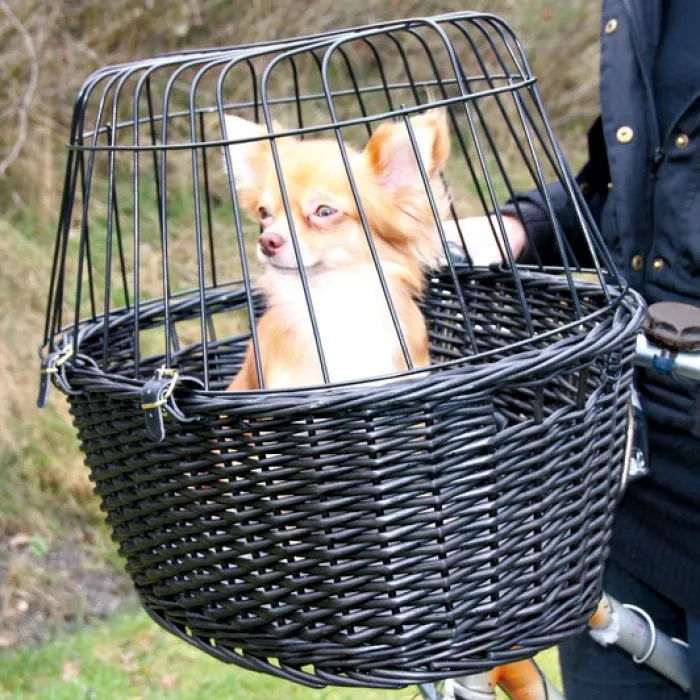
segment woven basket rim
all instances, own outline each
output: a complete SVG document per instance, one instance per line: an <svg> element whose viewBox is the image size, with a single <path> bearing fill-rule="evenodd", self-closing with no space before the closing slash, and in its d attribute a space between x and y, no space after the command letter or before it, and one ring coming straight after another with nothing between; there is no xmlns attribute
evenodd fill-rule
<svg viewBox="0 0 700 700"><path fill-rule="evenodd" d="M604 286L608 292L614 291L608 304L565 325L540 334L534 338L512 343L513 347L531 342L568 329L602 314L621 303L624 298L630 294L640 296L625 282L624 286L609 284ZM569 289L568 284L563 276L565 269L561 267L542 267L532 265L518 266L518 278L532 282L548 283ZM223 300L232 295L246 298L245 280L236 279L205 287L204 301L210 303ZM505 279L513 279L512 274L506 266L495 264L486 268L472 267L465 263L456 262L452 264L458 273L467 273L475 279L492 278L503 275ZM170 309L171 313L201 302L198 286L171 293ZM81 340L103 333L105 313L100 313L93 316L81 318L77 324ZM110 327L118 327L127 322L131 323L136 306L122 306L108 312ZM164 296L140 301L138 308L139 317L157 315L163 308ZM53 331L51 337L39 347L40 357L44 357L51 345L51 341L61 336L73 336L76 323L70 322ZM572 282L579 292L603 291L603 286L598 282L579 277L579 270L572 275ZM498 351L487 351L461 358L440 365L464 363L485 357ZM432 274L433 278L449 278L448 269L441 269ZM595 274L595 270L581 269L580 275ZM411 370L416 373L429 371L425 369ZM253 284L253 297L258 295Z"/></svg>
<svg viewBox="0 0 700 700"><path fill-rule="evenodd" d="M547 375L564 366L584 365L593 359L612 342L637 333L645 308L641 295L629 288L618 299L586 316L588 320L604 316L609 319L609 324L599 324L586 332L559 339L543 348L527 347L567 328L580 325L584 318L507 347L522 347L519 351L491 362L482 361L499 350L490 350L480 354L433 365L426 369L409 371L391 377L392 381L372 384L370 379L352 383L274 390L269 389L241 392L231 392L224 390L204 389L199 380L184 374L186 389L181 383L176 390L179 406L188 413L213 413L224 410L234 413L241 411L258 413L273 410L297 411L322 410L328 406L337 411L339 403L355 406L362 403L375 404L378 399L383 403L417 401L438 393L446 399L468 393L474 397L518 376L534 379L543 374ZM129 399L139 399L141 389L151 377L135 378L104 370L90 357L80 353L65 363L66 375L71 385L118 393ZM587 284L580 289L600 290L600 286ZM181 352L201 347L201 343L185 348ZM91 327L94 334L102 325ZM145 362L160 356L141 359Z"/></svg>

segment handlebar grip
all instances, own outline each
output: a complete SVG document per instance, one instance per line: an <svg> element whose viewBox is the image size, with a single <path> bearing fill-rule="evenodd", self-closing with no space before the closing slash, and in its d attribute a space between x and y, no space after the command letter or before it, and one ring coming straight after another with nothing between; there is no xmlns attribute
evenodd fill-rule
<svg viewBox="0 0 700 700"><path fill-rule="evenodd" d="M691 304L671 301L656 302L648 307L642 334L638 335L636 364L653 369L658 373L677 376L700 381L700 307Z"/></svg>
<svg viewBox="0 0 700 700"><path fill-rule="evenodd" d="M639 366L650 368L662 374L670 374L700 382L700 353L676 352L664 349L652 343L644 334L640 333L637 338L635 363Z"/></svg>

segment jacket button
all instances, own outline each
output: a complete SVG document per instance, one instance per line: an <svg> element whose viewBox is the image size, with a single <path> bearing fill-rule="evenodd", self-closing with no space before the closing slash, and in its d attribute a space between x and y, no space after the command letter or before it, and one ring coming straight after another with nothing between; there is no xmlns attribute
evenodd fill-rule
<svg viewBox="0 0 700 700"><path fill-rule="evenodd" d="M641 255L637 254L638 255L634 255L631 261L631 266L634 271L639 271L642 267L643 263L643 259Z"/></svg>
<svg viewBox="0 0 700 700"><path fill-rule="evenodd" d="M661 258L655 258L652 263L652 267L655 272L660 272L665 266L665 261Z"/></svg>
<svg viewBox="0 0 700 700"><path fill-rule="evenodd" d="M683 149L687 147L689 143L689 138L687 134L683 133L676 136L675 142L676 148Z"/></svg>
<svg viewBox="0 0 700 700"><path fill-rule="evenodd" d="M617 129L616 135L617 141L621 143L626 144L632 141L634 133L632 128L628 126L623 126Z"/></svg>
<svg viewBox="0 0 700 700"><path fill-rule="evenodd" d="M618 23L617 19L613 18L606 23L605 28L605 33L609 35L615 32L617 28L618 24Z"/></svg>

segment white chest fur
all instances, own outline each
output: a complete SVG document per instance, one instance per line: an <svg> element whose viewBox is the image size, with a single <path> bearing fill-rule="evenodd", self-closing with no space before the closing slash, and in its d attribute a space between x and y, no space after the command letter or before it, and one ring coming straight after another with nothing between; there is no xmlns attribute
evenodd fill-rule
<svg viewBox="0 0 700 700"><path fill-rule="evenodd" d="M347 270L322 272L309 275L309 289L330 382L352 381L394 373L400 369L397 363L402 357L397 333L374 266L363 266ZM316 374L321 382L320 366L308 310L300 279L297 275L276 274L275 287L270 303L283 308L285 319L298 341L303 345L310 373ZM285 348L279 348L280 358L284 357ZM390 293L396 297L388 281Z"/></svg>

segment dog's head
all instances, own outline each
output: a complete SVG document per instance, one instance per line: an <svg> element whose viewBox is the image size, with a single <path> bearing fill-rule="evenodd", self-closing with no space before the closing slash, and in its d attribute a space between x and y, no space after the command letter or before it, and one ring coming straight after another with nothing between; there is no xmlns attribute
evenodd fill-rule
<svg viewBox="0 0 700 700"><path fill-rule="evenodd" d="M235 116L226 116L227 139L243 141L229 146L231 169L239 200L249 215L259 220L262 230L258 243L258 258L271 269L290 272L299 269L290 230L293 224L303 265L307 271L336 269L371 262L371 254L356 197L380 256L407 258L420 265L433 266L439 258L440 247L433 213L408 130L404 123L384 124L377 129L362 153L346 146L349 167L355 186L355 194L338 143L332 139L300 139L285 136L276 140L287 204L275 169L269 139L259 139L267 134L267 128ZM449 156L449 131L444 110L432 110L410 120L426 178L434 193L439 216L444 216L447 198L438 176Z"/></svg>

